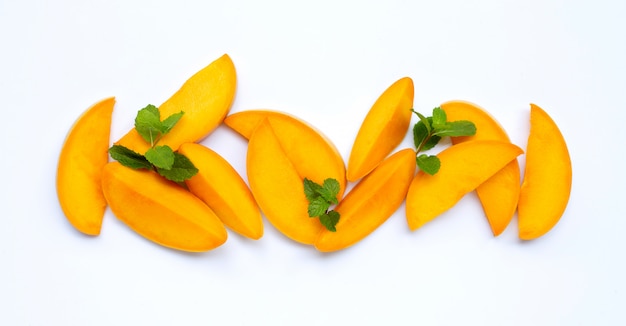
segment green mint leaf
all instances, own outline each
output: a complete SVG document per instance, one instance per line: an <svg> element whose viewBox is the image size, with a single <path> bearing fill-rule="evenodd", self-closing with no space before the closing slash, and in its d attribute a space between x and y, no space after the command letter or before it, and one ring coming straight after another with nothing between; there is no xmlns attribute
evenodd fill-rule
<svg viewBox="0 0 626 326"><path fill-rule="evenodd" d="M340 189L340 185L338 181L334 179L330 178L326 178L323 183L322 188L319 192L322 197L328 202L333 204L337 204L338 203L337 196L339 193Z"/></svg>
<svg viewBox="0 0 626 326"><path fill-rule="evenodd" d="M330 204L325 200L321 197L318 197L310 201L308 208L308 213L309 217L316 217L326 213L326 212L330 206Z"/></svg>
<svg viewBox="0 0 626 326"><path fill-rule="evenodd" d="M144 156L125 147L121 145L114 145L108 150L111 157L119 162L123 165L135 169L152 169L152 166L148 160Z"/></svg>
<svg viewBox="0 0 626 326"><path fill-rule="evenodd" d="M157 172L162 176L169 180L176 182L182 182L194 176L198 171L194 164L185 156L178 153L174 153L174 162L171 168L167 169L157 168Z"/></svg>
<svg viewBox="0 0 626 326"><path fill-rule="evenodd" d="M438 129L443 126L446 125L447 120L447 116L444 110L439 107L437 107L433 109L432 122L433 129L437 130Z"/></svg>
<svg viewBox="0 0 626 326"><path fill-rule="evenodd" d="M160 130L163 135L167 134L178 122L180 120L184 113L185 112L181 111L171 115L161 122L161 130Z"/></svg>
<svg viewBox="0 0 626 326"><path fill-rule="evenodd" d="M441 139L442 138L436 135L431 135L426 126L424 122L421 120L414 125L413 131L413 135L415 147L421 151L425 151L431 149L438 144ZM426 118L426 123L430 124L433 118Z"/></svg>
<svg viewBox="0 0 626 326"><path fill-rule="evenodd" d="M470 136L475 135L476 131L476 127L472 122L465 120L461 120L459 121L449 122L439 128L435 131L435 135L442 137L448 136L452 137L463 136Z"/></svg>
<svg viewBox="0 0 626 326"><path fill-rule="evenodd" d="M160 114L158 109L153 105L149 105L144 108L138 111L137 115L135 119L135 128L144 140L152 145L157 141L161 134L162 126L160 119Z"/></svg>
<svg viewBox="0 0 626 326"><path fill-rule="evenodd" d="M422 154L417 156L416 161L419 168L426 173L432 175L436 174L439 170L441 164L439 158L433 155Z"/></svg>
<svg viewBox="0 0 626 326"><path fill-rule="evenodd" d="M426 129L428 134L430 134L432 129L431 125L432 121L432 118L428 118L423 115L420 113L412 109L412 112L416 114L420 120L421 123L425 125L424 126Z"/></svg>
<svg viewBox="0 0 626 326"><path fill-rule="evenodd" d="M148 149L145 155L146 159L153 165L158 168L167 170L171 169L174 163L175 157L173 150L169 146L165 145L163 146L158 146Z"/></svg>
<svg viewBox="0 0 626 326"><path fill-rule="evenodd" d="M340 218L340 214L334 210L322 215L319 217L321 224L325 226L327 230L331 231L332 232L336 232L336 225L338 222Z"/></svg>
<svg viewBox="0 0 626 326"><path fill-rule="evenodd" d="M310 202L316 198L319 197L319 192L322 188L323 187L307 178L304 178L303 185L304 183L304 189L305 195L308 201Z"/></svg>

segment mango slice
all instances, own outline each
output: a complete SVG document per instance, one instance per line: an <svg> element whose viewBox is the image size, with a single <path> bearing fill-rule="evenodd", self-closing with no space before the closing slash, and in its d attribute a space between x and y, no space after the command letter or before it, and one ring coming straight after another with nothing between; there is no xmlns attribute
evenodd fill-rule
<svg viewBox="0 0 626 326"><path fill-rule="evenodd" d="M572 165L567 145L561 131L549 115L537 105L531 104L530 123L530 132L527 145L526 162L524 178L522 184L518 207L519 237L524 240L531 240L542 236L554 227L564 213L569 200L572 181Z"/></svg>
<svg viewBox="0 0 626 326"><path fill-rule="evenodd" d="M96 236L100 234L102 222L106 206L106 201L102 192L101 181L101 171L108 161L109 136L113 109L116 101L112 96L97 103L88 109L79 117L71 128L62 147L58 163L56 181L57 196L62 209L69 222L78 230L83 233Z"/></svg>
<svg viewBox="0 0 626 326"><path fill-rule="evenodd" d="M518 159L514 160L478 187L476 191L494 236L500 235L510 223L516 211L520 192L520 169ZM477 140L496 140L504 142L511 142L506 132L496 120L482 108L472 103L463 101L451 101L442 104L441 108L445 111L449 121L464 120L472 121L477 126L477 132L474 136L452 137L452 143L457 144L468 141Z"/></svg>
<svg viewBox="0 0 626 326"><path fill-rule="evenodd" d="M229 115L224 121L226 125L249 140L257 127L266 119L270 121L281 148L284 153L302 178L306 177L321 185L325 178L335 178L340 184L340 191L337 198L341 200L346 187L345 164L338 150L330 140L318 130L306 122L294 116L276 111L268 110L248 110Z"/></svg>
<svg viewBox="0 0 626 326"><path fill-rule="evenodd" d="M179 152L191 160L200 172L185 182L191 192L207 204L226 226L243 236L253 239L260 239L263 234L263 224L260 210L248 186L235 169L220 155L207 147L194 143L185 143L180 146Z"/></svg>
<svg viewBox="0 0 626 326"><path fill-rule="evenodd" d="M222 245L227 239L227 233L223 224L210 208L198 198L177 184L167 180L152 171L142 170L135 170L123 166L118 162L113 162L106 165L103 170L102 181L102 187L106 199L114 215L136 232L146 238L163 246L183 251L196 252L208 251Z"/></svg>
<svg viewBox="0 0 626 326"><path fill-rule="evenodd" d="M159 141L159 145L168 145L174 150L178 149L181 144L188 142L195 142L202 139L220 125L229 111L236 92L236 70L230 57L225 54L198 72L185 82L180 89L159 107L162 120L173 114L182 111L186 112L174 128ZM115 144L124 146L142 154L151 146L133 128Z"/></svg>
<svg viewBox="0 0 626 326"><path fill-rule="evenodd" d="M313 244L317 236L323 227L318 218L310 218L307 211L308 203L304 193L303 178L308 178L321 184L325 178L334 178L339 181L344 179L343 169L338 171L331 162L342 159L340 156L329 161L324 160L320 155L324 153L333 152L328 148L319 151L319 148L331 146L319 136L310 135L314 130L307 128L291 128L291 125L279 122L274 125L274 119L268 117L256 129L249 140L247 155L247 171L250 188L260 208L272 225L289 238L295 241L305 244ZM306 159L298 160L289 155L292 151L310 151ZM293 149L285 147L291 140L295 140ZM289 141L281 138L282 134L292 139ZM290 125L288 133L284 128Z"/></svg>
<svg viewBox="0 0 626 326"><path fill-rule="evenodd" d="M404 200L409 186L413 178L416 167L415 158L416 152L411 149L404 149L394 154L386 159L356 185L336 207L335 210L340 213L340 219L336 227L336 233L324 229L316 239L315 246L319 251L327 252L340 250L351 246L363 239L386 221L398 208Z"/></svg>
<svg viewBox="0 0 626 326"><path fill-rule="evenodd" d="M414 87L412 79L407 76L398 80L383 92L368 112L358 132L349 157L347 171L347 179L352 182L360 179L369 173L393 151L402 141L406 135L411 121L414 93Z"/></svg>
<svg viewBox="0 0 626 326"><path fill-rule="evenodd" d="M414 231L452 207L466 194L472 191L507 165L523 152L520 148L510 143L491 140L476 140L454 145L444 150L437 155L441 162L441 167L438 173L433 176L420 171L416 174L409 187L406 200L406 215L409 228Z"/></svg>

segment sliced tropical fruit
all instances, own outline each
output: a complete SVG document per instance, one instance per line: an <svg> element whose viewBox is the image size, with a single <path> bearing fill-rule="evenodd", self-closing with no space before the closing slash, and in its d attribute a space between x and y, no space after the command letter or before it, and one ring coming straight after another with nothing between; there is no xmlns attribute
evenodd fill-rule
<svg viewBox="0 0 626 326"><path fill-rule="evenodd" d="M332 142L318 130L306 122L294 116L276 111L266 110L249 110L232 114L225 118L224 123L244 137L250 139L255 130L266 119L270 121L273 131L276 136L284 154L292 162L298 173L303 178L307 178L321 185L325 178L335 178L340 184L339 200L341 199L346 187L345 164L339 152Z"/></svg>
<svg viewBox="0 0 626 326"><path fill-rule="evenodd" d="M185 82L180 89L159 107L161 118L164 119L173 114L184 110L184 114L174 129L159 140L159 145L167 145L176 151L181 144L188 142L195 142L205 137L222 123L229 111L236 92L236 70L230 57L225 54L198 72ZM137 131L133 128L116 143L142 154L151 146L141 137Z"/></svg>
<svg viewBox="0 0 626 326"><path fill-rule="evenodd" d="M115 216L140 235L163 246L183 251L196 252L208 251L221 245L227 240L227 232L222 222L207 205L194 195L177 184L167 180L152 171L144 170L135 170L123 166L118 162L112 162L103 167L102 186L106 200Z"/></svg>
<svg viewBox="0 0 626 326"><path fill-rule="evenodd" d="M514 159L505 167L479 186L476 191L494 236L500 235L510 223L516 211L520 190L520 169L518 160ZM448 121L469 120L475 124L477 131L474 136L452 137L451 139L453 144L476 140L495 140L505 142L510 142L508 135L494 117L477 105L466 101L449 101L440 106L446 113Z"/></svg>
<svg viewBox="0 0 626 326"><path fill-rule="evenodd" d="M244 236L255 240L261 238L263 234L263 225L260 210L248 186L238 173L227 160L214 151L202 145L194 143L185 143L180 146L179 152L189 158L199 170L197 174L185 182L191 192L206 203L227 227Z"/></svg>
<svg viewBox="0 0 626 326"><path fill-rule="evenodd" d="M406 217L410 229L414 231L452 207L466 194L472 191L503 168L523 152L520 148L510 143L491 140L477 140L454 145L444 150L437 155L441 162L441 167L438 173L431 175L419 171L412 181L407 194L406 203Z"/></svg>
<svg viewBox="0 0 626 326"><path fill-rule="evenodd" d="M323 227L317 218L309 218L308 213L308 201L305 197L303 179L307 178L321 184L325 178L333 178L339 181L344 179L344 169L337 169L332 162L342 160L340 156L328 161L323 160L320 155L333 151L328 148L322 148L330 146L322 137L309 135L312 129L304 128L292 128L292 125L279 122L274 125L274 119L268 117L257 127L249 140L247 155L247 171L250 188L260 208L272 225L292 240L305 244L313 244L317 236ZM294 159L289 151L310 150L308 158L302 160ZM284 148L286 140L278 137L284 136L301 141L292 148ZM288 127L290 131L282 130Z"/></svg>
<svg viewBox="0 0 626 326"><path fill-rule="evenodd" d="M325 252L340 250L351 246L360 241L379 227L395 212L405 199L408 188L413 178L416 167L415 158L416 152L411 149L404 149L387 158L355 186L334 209L341 215L336 228L336 233L323 229L315 241L315 247L319 250Z"/></svg>
<svg viewBox="0 0 626 326"><path fill-rule="evenodd" d="M402 141L406 135L411 121L414 93L414 87L412 79L407 76L398 80L383 92L371 108L362 123L355 140L349 157L347 169L347 179L352 182L360 179L366 175L385 159Z"/></svg>
<svg viewBox="0 0 626 326"><path fill-rule="evenodd" d="M101 171L108 161L108 153L110 129L113 109L116 100L112 97L103 100L90 107L79 117L71 128L62 147L58 163L56 181L57 196L62 209L69 222L79 231L89 235L99 235L106 206L106 201L102 192L101 181Z"/></svg>
<svg viewBox="0 0 626 326"><path fill-rule="evenodd" d="M531 104L530 123L530 131L527 146L525 171L518 206L519 237L524 240L531 240L542 236L554 227L563 215L569 200L572 181L572 166L568 148L562 133L552 118L542 109L538 105Z"/></svg>

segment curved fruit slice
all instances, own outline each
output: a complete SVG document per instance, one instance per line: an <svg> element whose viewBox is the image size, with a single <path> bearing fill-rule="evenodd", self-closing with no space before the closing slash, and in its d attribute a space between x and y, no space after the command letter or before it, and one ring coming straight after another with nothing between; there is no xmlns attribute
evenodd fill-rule
<svg viewBox="0 0 626 326"><path fill-rule="evenodd" d="M494 236L500 235L512 220L516 210L520 191L520 169L518 159L514 160L478 187L476 191L488 220ZM452 137L452 144L475 140L496 140L504 142L510 142L508 135L496 120L487 112L475 104L463 101L452 101L441 104L441 108L445 111L449 121L466 120L472 121L476 126L477 132L474 136Z"/></svg>
<svg viewBox="0 0 626 326"><path fill-rule="evenodd" d="M57 170L56 186L58 198L62 209L66 217L75 228L88 235L99 235L106 206L106 201L102 193L101 182L101 170L107 163L111 121L115 100L112 96L97 103L84 112L76 121L70 130L61 149Z"/></svg>
<svg viewBox="0 0 626 326"><path fill-rule="evenodd" d="M198 141L205 137L218 126L220 125L229 111L236 92L236 73L234 65L230 57L225 54L198 72L185 82L181 88L159 107L160 114L162 119L166 118L172 114L184 111L185 113L174 128L159 140L159 145L168 145L175 151L182 143ZM139 153L145 153L150 146L133 128L116 143L131 149Z"/></svg>
<svg viewBox="0 0 626 326"><path fill-rule="evenodd" d="M404 77L392 84L377 100L367 114L359 130L352 148L347 167L347 181L355 181L365 176L379 164L401 143L407 133L411 119L414 95L414 87L412 79L408 77Z"/></svg>
<svg viewBox="0 0 626 326"><path fill-rule="evenodd" d="M340 184L340 190L337 200L341 200L346 187L345 164L339 152L331 141L319 131L305 121L291 115L271 110L248 110L229 115L224 121L225 124L249 140L257 127L266 119L270 121L273 130L284 153L294 166L301 177L305 177L321 185L325 178L335 178Z"/></svg>
<svg viewBox="0 0 626 326"><path fill-rule="evenodd" d="M324 252L341 250L354 244L366 237L386 221L398 208L404 200L410 183L413 178L416 166L415 159L416 152L411 149L404 149L387 158L369 174L358 183L334 209L340 214L340 219L336 227L336 233L324 229L319 235L315 243L317 249Z"/></svg>
<svg viewBox="0 0 626 326"><path fill-rule="evenodd" d="M466 194L472 191L508 164L523 152L519 147L509 143L490 140L481 140L461 143L450 147L441 152L437 155L441 162L441 167L438 173L432 176L421 171L417 173L408 190L406 201L406 213L409 229L415 230L433 219L453 206Z"/></svg>
<svg viewBox="0 0 626 326"><path fill-rule="evenodd" d="M209 206L225 225L241 235L255 240L261 238L263 234L263 225L260 211L246 183L232 166L222 156L210 149L197 143L185 143L179 148L179 152L191 160L198 169L198 173L186 182L190 191Z"/></svg>
<svg viewBox="0 0 626 326"><path fill-rule="evenodd" d="M572 180L572 169L570 155L564 138L558 127L548 114L538 106L531 104L530 125L530 132L527 147L525 173L519 200L518 209L519 237L524 240L529 240L537 238L548 232L560 219L565 210L569 200Z"/></svg>
<svg viewBox="0 0 626 326"><path fill-rule="evenodd" d="M265 119L256 129L249 141L247 156L247 171L250 188L259 206L269 221L282 233L293 240L305 244L312 244L323 227L317 218L309 218L308 213L308 202L304 193L303 178L308 178L316 182L329 178L341 179L342 175L329 166L313 164L318 158L318 152L311 151L310 154L316 158L303 161L293 161L288 154L288 150L284 148L281 141L278 137L278 133L282 133L280 123L275 127L272 119ZM289 137L303 141L311 138L306 135L307 129L295 129ZM299 146L310 150L325 145L302 142ZM306 169L309 174L305 176L301 173ZM311 170L311 166L316 166L316 170Z"/></svg>
<svg viewBox="0 0 626 326"><path fill-rule="evenodd" d="M207 251L217 247L224 243L227 238L227 233L223 224L208 206L195 196L175 183L171 182L151 171L143 170L134 170L123 166L117 162L113 162L106 165L103 170L102 185L105 197L113 213L118 218L139 234L148 239L161 245L175 249L193 252Z"/></svg>

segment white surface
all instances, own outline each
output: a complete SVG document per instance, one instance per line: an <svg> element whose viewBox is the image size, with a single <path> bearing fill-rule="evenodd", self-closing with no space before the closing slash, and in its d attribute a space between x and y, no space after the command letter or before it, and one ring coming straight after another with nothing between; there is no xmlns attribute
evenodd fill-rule
<svg viewBox="0 0 626 326"><path fill-rule="evenodd" d="M290 1L91 1L0 1L0 93L2 100L2 223L0 227L0 325L322 325L396 325L618 325L626 323L623 311L626 301L624 170L626 62L626 5L617 1L343 1L318 1L296 4ZM408 231L402 208L366 240L340 253L323 255L288 240L266 223L266 235L256 243L232 234L226 245L206 254L187 254L165 249L141 238L107 212L101 236L92 238L81 235L67 223L58 205L54 185L58 153L68 129L81 112L95 102L110 95L117 98L111 140L119 138L131 125L136 111L148 103L159 104L169 97L188 77L224 53L230 54L238 70L238 93L231 112L266 107L295 114L323 130L335 143L346 160L361 121L378 95L397 78L410 75L415 83L415 109L426 113L443 101L462 98L482 105L502 123L515 143L525 148L530 101L543 107L558 123L569 145L575 171L569 208L554 230L539 240L523 243L517 239L516 219L498 239L492 236L475 195L470 194L450 211L414 233ZM220 128L202 143L223 154L245 177L245 143L226 128ZM412 146L408 136L402 147Z"/></svg>

